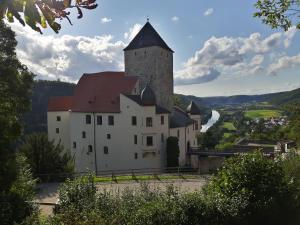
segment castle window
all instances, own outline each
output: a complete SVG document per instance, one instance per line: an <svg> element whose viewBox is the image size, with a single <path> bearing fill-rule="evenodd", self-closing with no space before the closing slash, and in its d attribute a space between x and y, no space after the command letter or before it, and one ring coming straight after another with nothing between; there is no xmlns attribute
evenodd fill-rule
<svg viewBox="0 0 300 225"><path fill-rule="evenodd" d="M76 142L73 142L73 148L76 149Z"/></svg>
<svg viewBox="0 0 300 225"><path fill-rule="evenodd" d="M147 117L146 120L146 127L152 127L153 123L152 122L152 117Z"/></svg>
<svg viewBox="0 0 300 225"><path fill-rule="evenodd" d="M146 145L149 146L153 146L153 137L151 136L147 136L146 141Z"/></svg>
<svg viewBox="0 0 300 225"><path fill-rule="evenodd" d="M134 144L137 144L137 135L134 135Z"/></svg>
<svg viewBox="0 0 300 225"><path fill-rule="evenodd" d="M136 116L132 116L132 125L135 126L137 125L137 117Z"/></svg>
<svg viewBox="0 0 300 225"><path fill-rule="evenodd" d="M56 128L56 133L59 134L59 128Z"/></svg>
<svg viewBox="0 0 300 225"><path fill-rule="evenodd" d="M86 132L84 130L82 133L82 138L86 138Z"/></svg>
<svg viewBox="0 0 300 225"><path fill-rule="evenodd" d="M57 121L61 121L61 116L57 116L56 119Z"/></svg>
<svg viewBox="0 0 300 225"><path fill-rule="evenodd" d="M86 115L86 124L91 124L91 115Z"/></svg>
<svg viewBox="0 0 300 225"><path fill-rule="evenodd" d="M111 139L111 134L107 134L107 139Z"/></svg>
<svg viewBox="0 0 300 225"><path fill-rule="evenodd" d="M163 144L164 140L164 135L165 134L161 133L161 141Z"/></svg>
<svg viewBox="0 0 300 225"><path fill-rule="evenodd" d="M103 151L104 149L104 154L108 154L109 152L108 151L108 147L106 146L104 146Z"/></svg>
<svg viewBox="0 0 300 225"><path fill-rule="evenodd" d="M135 51L134 53L136 57L137 53L137 52Z"/></svg>
<svg viewBox="0 0 300 225"><path fill-rule="evenodd" d="M164 125L164 116L161 116L161 125Z"/></svg>
<svg viewBox="0 0 300 225"><path fill-rule="evenodd" d="M195 130L198 130L198 122L196 122L195 125Z"/></svg>
<svg viewBox="0 0 300 225"><path fill-rule="evenodd" d="M178 128L177 133L177 138L181 137L180 136L180 130Z"/></svg>
<svg viewBox="0 0 300 225"><path fill-rule="evenodd" d="M92 152L93 150L93 149L92 145L88 145L88 152Z"/></svg>
<svg viewBox="0 0 300 225"><path fill-rule="evenodd" d="M102 125L102 116L97 116L97 125Z"/></svg>
<svg viewBox="0 0 300 225"><path fill-rule="evenodd" d="M138 159L138 153L135 153L134 156L135 159Z"/></svg>
<svg viewBox="0 0 300 225"><path fill-rule="evenodd" d="M114 124L114 116L108 116L108 125L113 126Z"/></svg>
<svg viewBox="0 0 300 225"><path fill-rule="evenodd" d="M187 132L189 135L189 128L187 128Z"/></svg>

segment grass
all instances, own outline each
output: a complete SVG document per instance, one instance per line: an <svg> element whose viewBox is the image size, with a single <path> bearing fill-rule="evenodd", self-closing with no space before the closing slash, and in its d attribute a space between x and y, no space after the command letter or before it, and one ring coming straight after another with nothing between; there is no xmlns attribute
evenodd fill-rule
<svg viewBox="0 0 300 225"><path fill-rule="evenodd" d="M200 177L198 175L194 175L186 174L180 176L177 174L168 174L166 175L156 175L158 176L150 175L134 175L136 176L128 175L119 175L114 177L114 179L113 180L111 176L103 177L95 177L95 182L100 182L98 183L107 182L113 182L118 181L116 182L131 181L142 181L161 180L180 179L196 179Z"/></svg>
<svg viewBox="0 0 300 225"><path fill-rule="evenodd" d="M223 136L224 139L226 139L232 136L232 133L224 133Z"/></svg>
<svg viewBox="0 0 300 225"><path fill-rule="evenodd" d="M230 131L235 131L236 129L233 123L231 122L224 122L223 125L224 128Z"/></svg>
<svg viewBox="0 0 300 225"><path fill-rule="evenodd" d="M272 117L280 117L282 115L281 111L277 110L269 110L263 109L265 110L249 110L245 112L245 116L252 119L271 118Z"/></svg>

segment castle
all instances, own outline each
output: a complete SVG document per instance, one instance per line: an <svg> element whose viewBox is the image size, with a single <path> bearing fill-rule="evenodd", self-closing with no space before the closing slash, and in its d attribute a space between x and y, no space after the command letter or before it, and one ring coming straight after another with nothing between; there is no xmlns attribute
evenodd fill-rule
<svg viewBox="0 0 300 225"><path fill-rule="evenodd" d="M188 149L192 147L197 147L197 136L201 129L201 118L200 111L196 104L192 102L186 110L173 106L173 51L164 41L148 21L141 30L124 50L125 66L125 72L103 72L91 74L83 74L76 86L73 96L52 97L48 103L48 138L60 143L69 151L75 160L75 168L76 172L96 171L98 173L104 171L140 169L152 169L163 170L166 166L166 141L168 137L173 136L178 137L180 150L179 163L181 167L189 164Z"/></svg>

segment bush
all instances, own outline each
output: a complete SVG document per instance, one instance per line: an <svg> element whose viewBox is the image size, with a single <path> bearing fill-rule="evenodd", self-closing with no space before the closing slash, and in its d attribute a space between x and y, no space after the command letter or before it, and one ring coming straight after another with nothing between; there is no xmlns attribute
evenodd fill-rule
<svg viewBox="0 0 300 225"><path fill-rule="evenodd" d="M259 152L243 155L227 160L223 169L219 171L217 175L213 178L211 182L204 190L205 195L207 201L214 206L218 213L220 218L224 218L221 224L283 224L296 224L297 218L300 212L295 199L292 193L291 187L285 178L284 171L280 163L267 159Z"/></svg>
<svg viewBox="0 0 300 225"><path fill-rule="evenodd" d="M86 225L98 224L125 225L158 225L162 224L183 225L257 225L263 224L282 225L299 225L299 178L300 164L299 157L288 158L287 160L271 160L266 158L259 152L249 154L240 156L227 160L223 168L213 177L211 181L202 191L191 193L183 193L169 185L165 191L151 188L146 184L142 184L139 190L127 190L120 192L105 191L96 192L93 175L82 177L72 181L68 180L60 189L60 204L55 210L55 214L43 224Z"/></svg>
<svg viewBox="0 0 300 225"><path fill-rule="evenodd" d="M38 178L42 181L59 181L64 180L68 177L72 175L73 171L73 160L72 160L69 152L67 152L60 143L56 144L52 141L49 141L47 135L42 133L37 133L26 136L24 142L19 148L20 152L24 154L27 158L30 165L32 169L34 176Z"/></svg>
<svg viewBox="0 0 300 225"><path fill-rule="evenodd" d="M33 203L35 195L34 189L36 181L32 177L31 171L28 164L27 165L26 159L22 154L18 154L16 158L16 166L17 176L9 191L10 192L4 192L0 193L0 220L3 225L9 224L18 223L22 222L26 217L28 217L37 212L37 206Z"/></svg>

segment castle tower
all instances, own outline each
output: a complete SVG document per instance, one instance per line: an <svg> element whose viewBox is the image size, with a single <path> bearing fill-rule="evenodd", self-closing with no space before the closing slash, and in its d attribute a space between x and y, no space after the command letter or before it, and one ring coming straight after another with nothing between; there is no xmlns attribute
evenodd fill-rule
<svg viewBox="0 0 300 225"><path fill-rule="evenodd" d="M141 30L124 50L125 62L125 72L127 76L138 76L140 81L140 92L148 84L154 92L156 98L157 104L164 107L172 112L173 102L173 51L164 41L148 21Z"/></svg>

